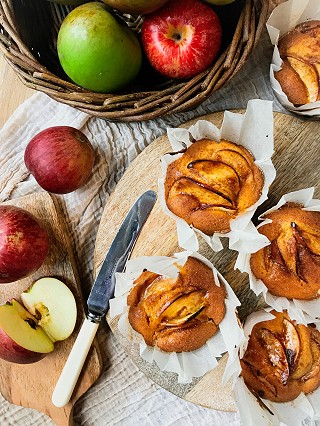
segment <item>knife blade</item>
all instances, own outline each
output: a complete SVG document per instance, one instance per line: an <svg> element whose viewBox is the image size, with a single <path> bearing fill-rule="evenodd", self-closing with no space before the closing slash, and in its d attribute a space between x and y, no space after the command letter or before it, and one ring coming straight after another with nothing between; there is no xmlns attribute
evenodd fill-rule
<svg viewBox="0 0 320 426"><path fill-rule="evenodd" d="M156 193L150 189L139 197L130 210L120 227L110 247L92 288L87 302L88 308L88 312L87 317L84 321L54 390L52 396L52 401L55 406L62 407L68 403L78 379L90 348L102 318L107 313L109 306L109 300L113 297L115 285L115 273L123 271L143 226L147 219L156 201Z"/></svg>
<svg viewBox="0 0 320 426"><path fill-rule="evenodd" d="M87 302L90 320L98 321L107 313L110 298L113 296L115 285L115 273L123 271L127 260L131 253L136 240L155 203L156 197L155 192L150 190L146 192L135 202L118 231L112 243L93 286Z"/></svg>

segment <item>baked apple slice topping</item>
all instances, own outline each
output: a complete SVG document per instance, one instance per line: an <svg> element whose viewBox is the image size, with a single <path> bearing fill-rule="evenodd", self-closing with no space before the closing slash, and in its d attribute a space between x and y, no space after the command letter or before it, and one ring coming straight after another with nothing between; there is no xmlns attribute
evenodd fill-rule
<svg viewBox="0 0 320 426"><path fill-rule="evenodd" d="M161 275L155 276L154 280L150 281L151 274L145 270L134 283L134 286L127 299L129 307L128 319L133 329L142 335L146 343L151 346L156 346L160 349L169 352L176 352L191 351L199 348L218 331L219 323L223 320L225 313L225 299L226 295L225 288L223 283L216 284L212 269L201 261L190 256L182 267L178 265L179 272L176 278ZM144 278L149 281L146 288L143 282ZM137 286L143 288L143 291L135 289Z"/></svg>
<svg viewBox="0 0 320 426"><path fill-rule="evenodd" d="M315 69L312 64L307 63L304 61L290 57L286 58L293 69L299 76L301 80L305 86L308 94L308 102L316 102L318 98L319 86L319 78Z"/></svg>
<svg viewBox="0 0 320 426"><path fill-rule="evenodd" d="M300 340L299 335L293 323L285 318L283 320L283 345L285 349L285 352L289 367L290 372L294 371L297 363L297 361L300 355Z"/></svg>
<svg viewBox="0 0 320 426"><path fill-rule="evenodd" d="M162 317L161 323L167 326L175 326L180 325L185 323L191 319L195 318L203 309L207 303L205 298L205 294L201 291L195 291L191 293L184 295L177 299L163 312Z"/></svg>
<svg viewBox="0 0 320 426"><path fill-rule="evenodd" d="M312 360L313 360L312 364L308 373L301 377L302 382L306 382L311 379L320 374L320 348L319 343L311 337L311 343L310 348L311 346Z"/></svg>
<svg viewBox="0 0 320 426"><path fill-rule="evenodd" d="M320 294L320 212L304 210L301 205L294 203L288 203L277 209L265 215L265 219L270 219L271 223L266 223L259 227L258 231L270 240L271 244L251 255L250 262L251 269L256 278L261 279L271 294L281 297L286 297L290 299L309 300L318 298Z"/></svg>
<svg viewBox="0 0 320 426"><path fill-rule="evenodd" d="M209 235L215 232L228 232L230 228L230 221L255 203L260 197L264 182L264 175L254 162L254 158L246 148L231 142L223 140L219 142L208 139L201 139L193 142L180 158L171 163L168 167L165 182L165 196L167 206L173 213L182 218L189 224Z"/></svg>
<svg viewBox="0 0 320 426"><path fill-rule="evenodd" d="M308 393L312 392L320 385L320 331L309 326L298 324L289 318L286 312L273 312L275 319L255 324L251 332L247 348L241 361L242 375L246 384L251 391L256 393L261 397L277 402L284 402L294 400L301 392Z"/></svg>
<svg viewBox="0 0 320 426"><path fill-rule="evenodd" d="M192 177L197 178L199 180L194 182L200 185L205 183L208 189L229 200L232 204L236 204L237 196L240 190L240 182L239 177L233 168L219 161L207 160L197 160L189 163L187 167L193 170Z"/></svg>
<svg viewBox="0 0 320 426"><path fill-rule="evenodd" d="M264 328L259 330L257 336L261 346L265 348L268 358L270 362L274 368L273 372L275 376L279 379L282 384L286 384L289 376L289 366L285 351L281 343L270 330Z"/></svg>

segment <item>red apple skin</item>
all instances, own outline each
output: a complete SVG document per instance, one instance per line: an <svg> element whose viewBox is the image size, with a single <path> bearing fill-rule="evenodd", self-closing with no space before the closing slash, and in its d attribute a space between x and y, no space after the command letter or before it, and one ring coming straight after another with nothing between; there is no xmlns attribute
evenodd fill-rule
<svg viewBox="0 0 320 426"><path fill-rule="evenodd" d="M171 0L164 7L153 13L145 17L142 27L142 43L148 59L152 66L160 73L170 78L181 79L186 79L194 76L209 67L216 57L220 49L222 36L222 28L218 17L214 11L207 5L197 0Z"/></svg>
<svg viewBox="0 0 320 426"><path fill-rule="evenodd" d="M7 283L15 281L25 277L33 273L40 268L47 255L49 248L49 238L46 230L35 216L23 209L14 206L6 205L0 205L0 283Z"/></svg>
<svg viewBox="0 0 320 426"><path fill-rule="evenodd" d="M21 364L28 364L37 362L43 358L46 354L31 351L22 347L15 342L0 328L0 358L9 362Z"/></svg>
<svg viewBox="0 0 320 426"><path fill-rule="evenodd" d="M63 194L72 192L84 185L87 181L92 171L94 160L94 150L86 136L79 130L69 126L56 126L43 130L31 139L26 148L24 158L26 166L41 187L47 191L52 193Z"/></svg>

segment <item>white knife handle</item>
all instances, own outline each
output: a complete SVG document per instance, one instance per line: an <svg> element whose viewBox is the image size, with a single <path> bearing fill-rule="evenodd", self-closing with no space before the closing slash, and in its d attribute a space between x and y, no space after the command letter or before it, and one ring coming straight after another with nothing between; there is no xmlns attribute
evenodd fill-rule
<svg viewBox="0 0 320 426"><path fill-rule="evenodd" d="M85 361L98 328L99 324L86 319L85 319L71 351L57 383L52 396L52 403L58 407L64 407L69 401L78 379Z"/></svg>

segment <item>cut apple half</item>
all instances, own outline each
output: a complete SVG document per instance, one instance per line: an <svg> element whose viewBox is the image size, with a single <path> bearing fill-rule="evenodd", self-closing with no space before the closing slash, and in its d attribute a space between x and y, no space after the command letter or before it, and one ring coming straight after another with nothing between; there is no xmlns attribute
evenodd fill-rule
<svg viewBox="0 0 320 426"><path fill-rule="evenodd" d="M12 362L23 364L32 363L40 360L44 355L53 351L54 347L53 343L43 330L38 326L35 318L17 301L14 299L0 307L0 358Z"/></svg>
<svg viewBox="0 0 320 426"><path fill-rule="evenodd" d="M50 277L46 277L38 280L26 291L21 294L21 298L25 306L31 314L35 316L39 325L50 338L53 342L63 340L69 337L72 333L76 324L77 314L77 309L75 299L72 293L66 284L55 278Z"/></svg>

